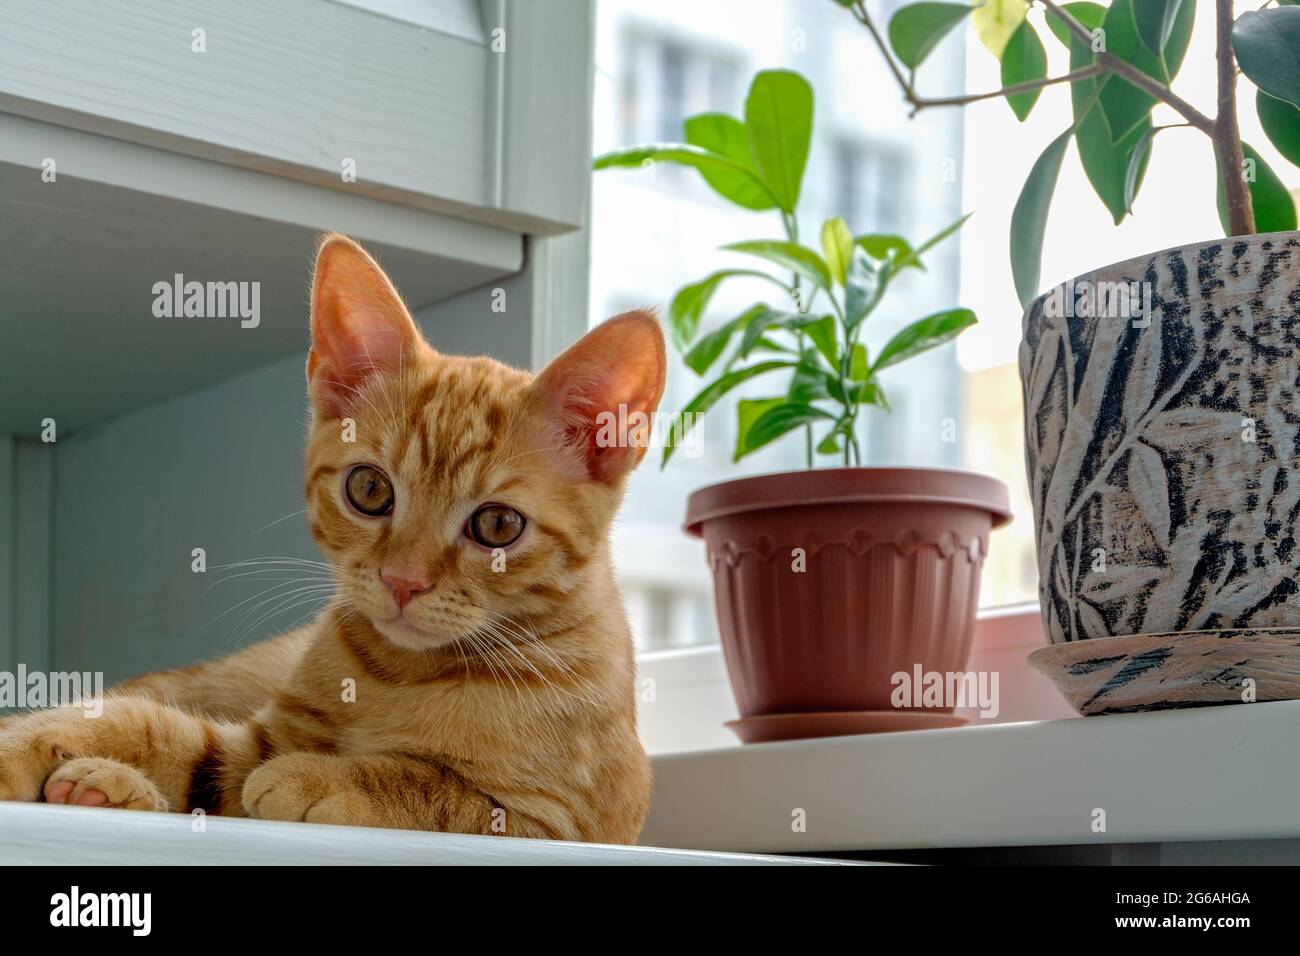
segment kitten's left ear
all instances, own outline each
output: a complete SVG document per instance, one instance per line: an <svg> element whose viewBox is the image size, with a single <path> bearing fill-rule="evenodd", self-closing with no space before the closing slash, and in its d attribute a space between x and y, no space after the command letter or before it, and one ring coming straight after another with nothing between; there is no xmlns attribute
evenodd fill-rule
<svg viewBox="0 0 1300 956"><path fill-rule="evenodd" d="M373 374L399 370L406 352L426 345L390 280L375 260L357 243L342 235L330 234L323 239L316 258L311 301L311 347L307 369L309 392L320 409L341 416L356 399L365 380Z"/></svg>
<svg viewBox="0 0 1300 956"><path fill-rule="evenodd" d="M664 390L666 362L664 338L657 319L647 311L635 310L609 319L586 334L542 371L533 386L542 396L561 427L564 442L581 457L591 478L611 483L631 471L644 455L650 439L654 415Z"/></svg>

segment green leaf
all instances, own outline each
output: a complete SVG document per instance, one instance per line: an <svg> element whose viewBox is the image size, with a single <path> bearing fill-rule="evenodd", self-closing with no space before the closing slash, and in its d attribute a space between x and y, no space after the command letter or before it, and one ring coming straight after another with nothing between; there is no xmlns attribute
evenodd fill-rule
<svg viewBox="0 0 1300 956"><path fill-rule="evenodd" d="M1247 166L1242 175L1248 175L1248 186L1254 208L1256 233L1292 231L1297 228L1297 214L1294 199L1276 174L1249 144L1242 143L1243 151ZM1222 174L1217 176L1217 203L1220 221L1226 235L1232 236L1225 193ZM1218 166L1216 153L1216 171Z"/></svg>
<svg viewBox="0 0 1300 956"><path fill-rule="evenodd" d="M1001 82L1004 87L1046 78L1048 62L1045 49L1034 27L1026 19L1012 36L1004 52L1001 62ZM1040 89L1018 94L1008 95L1006 100L1019 120L1024 122L1041 94Z"/></svg>
<svg viewBox="0 0 1300 956"><path fill-rule="evenodd" d="M1010 39L1025 21L1029 5L1027 0L984 0L971 14L973 26L978 37L988 50L997 58L1001 60Z"/></svg>
<svg viewBox="0 0 1300 956"><path fill-rule="evenodd" d="M745 105L745 122L753 164L779 207L791 214L797 206L812 136L814 103L812 88L803 77L793 71L771 70L758 73L753 80Z"/></svg>
<svg viewBox="0 0 1300 956"><path fill-rule="evenodd" d="M854 404L863 405L873 405L888 409L888 404L884 399L884 395L876 380L872 379L864 382L854 384L851 389L851 400Z"/></svg>
<svg viewBox="0 0 1300 956"><path fill-rule="evenodd" d="M1144 119L1123 141L1110 143L1104 117L1098 110L1092 110L1075 131L1084 170L1098 195L1111 213L1114 222L1117 226L1125 217L1145 173L1147 162L1142 160L1131 189L1129 172L1134 153L1151 128L1150 119Z"/></svg>
<svg viewBox="0 0 1300 956"><path fill-rule="evenodd" d="M795 367L797 363L790 361L770 361L760 363L730 372L706 386L675 416L666 439L661 464L665 465L673 453L701 416L716 404L725 394L744 382L757 376L779 369Z"/></svg>
<svg viewBox="0 0 1300 956"><path fill-rule="evenodd" d="M752 351L763 351L788 354L793 355L797 355L798 351L792 347L778 342L765 335L757 342Z"/></svg>
<svg viewBox="0 0 1300 956"><path fill-rule="evenodd" d="M701 338L684 356L683 361L696 374L703 375L725 350L735 333L739 331L747 331L759 317L766 313L767 307L763 305L756 305L739 316Z"/></svg>
<svg viewBox="0 0 1300 956"><path fill-rule="evenodd" d="M1107 10L1106 6L1089 0L1077 0L1077 2L1061 4L1060 8L1087 29L1091 31L1100 27L1104 21ZM1046 10L1044 14L1046 23L1050 30L1065 47L1071 48L1076 39L1063 20L1050 10Z"/></svg>
<svg viewBox="0 0 1300 956"><path fill-rule="evenodd" d="M1060 5L1061 9L1091 31L1101 26L1106 16L1106 7L1090 0L1079 0L1079 2L1073 2ZM1046 14L1046 21L1049 28L1059 41L1068 48L1072 47L1073 38L1063 20L1049 10Z"/></svg>
<svg viewBox="0 0 1300 956"><path fill-rule="evenodd" d="M1022 188L1011 217L1010 238L1010 252L1014 284L1022 307L1026 307L1037 294L1040 279L1041 257L1048 213L1064 157L1073 129L1068 129L1050 143L1034 164Z"/></svg>
<svg viewBox="0 0 1300 956"><path fill-rule="evenodd" d="M881 276L868 256L860 250L855 252L846 278L845 293L844 324L847 331L851 332L866 318L878 303L883 292Z"/></svg>
<svg viewBox="0 0 1300 956"><path fill-rule="evenodd" d="M901 7L892 17L887 28L890 44L895 54L903 64L912 69L917 68L936 46L974 8L964 4L940 2L918 2Z"/></svg>
<svg viewBox="0 0 1300 956"><path fill-rule="evenodd" d="M1146 48L1154 54L1161 54L1169 41L1176 19L1184 0L1132 0L1132 12L1137 34Z"/></svg>
<svg viewBox="0 0 1300 956"><path fill-rule="evenodd" d="M1109 210L1116 225L1128 214L1126 200L1131 198L1126 189L1131 155L1150 126L1150 117L1144 117L1125 138L1115 143L1105 112L1095 106L1106 89L1095 77L1071 83L1071 91L1075 121L1075 138L1084 170L1094 190ZM1090 46L1072 37L1070 67L1076 69L1092 63L1094 58ZM1134 191L1140 183L1146 167L1141 164ZM1091 17L1094 12L1086 9L1078 12ZM1114 77L1107 77L1102 83L1109 82Z"/></svg>
<svg viewBox="0 0 1300 956"><path fill-rule="evenodd" d="M1256 86L1275 97L1300 106L1300 7L1289 6L1243 13L1233 24L1231 40L1239 65Z"/></svg>
<svg viewBox="0 0 1300 956"><path fill-rule="evenodd" d="M914 322L897 333L886 345L876 359L871 369L871 375L949 341L957 336L963 330L977 322L975 314L967 308L954 308L935 313Z"/></svg>
<svg viewBox="0 0 1300 956"><path fill-rule="evenodd" d="M839 363L839 354L835 320L833 316L828 315L806 325L801 329L813 343L819 353L826 358L831 367L837 367Z"/></svg>
<svg viewBox="0 0 1300 956"><path fill-rule="evenodd" d="M786 268L811 281L819 287L828 291L831 287L831 278L828 266L814 251L796 243L784 240L749 240L723 246L723 250L734 251L756 256Z"/></svg>
<svg viewBox="0 0 1300 956"><path fill-rule="evenodd" d="M816 363L815 353L810 353L798 365L792 377L788 393L788 401L806 403L831 398L830 383L835 381L834 377Z"/></svg>
<svg viewBox="0 0 1300 956"><path fill-rule="evenodd" d="M1124 196L1125 205L1128 212L1132 213L1132 205L1142 176L1149 160L1150 148L1156 134L1162 130L1172 128L1171 126L1161 126L1148 128L1138 141L1130 155L1125 179Z"/></svg>
<svg viewBox="0 0 1300 956"><path fill-rule="evenodd" d="M735 461L755 451L794 429L822 420L834 420L834 416L812 405L793 402L784 402L767 410L754 421L746 432L743 450L735 456Z"/></svg>
<svg viewBox="0 0 1300 956"><path fill-rule="evenodd" d="M747 174L713 166L699 169L700 174L715 192L739 206L753 210L776 208L776 201L769 191L760 181L749 151L748 134L745 125L735 117L720 113L705 113L689 117L684 124L684 132L687 144L696 146L732 161L746 170Z"/></svg>
<svg viewBox="0 0 1300 956"><path fill-rule="evenodd" d="M846 412L837 419L817 447L818 454L836 454L843 450L839 438L850 439L853 431L853 420L851 415Z"/></svg>
<svg viewBox="0 0 1300 956"><path fill-rule="evenodd" d="M1300 108L1292 104L1274 97L1261 90L1257 90L1256 107L1261 126L1271 142L1285 158L1293 164L1300 165Z"/></svg>
<svg viewBox="0 0 1300 956"><path fill-rule="evenodd" d="M777 284L785 288L784 284L767 273L744 269L728 269L715 272L699 281L682 287L675 295L669 307L669 328L676 348L682 352L687 351L697 332L700 320L719 284L726 279L741 276L760 278Z"/></svg>
<svg viewBox="0 0 1300 956"><path fill-rule="evenodd" d="M1131 64L1162 84L1168 85L1177 74L1185 56L1194 23L1195 3L1182 3L1174 10L1170 37L1161 54L1152 53L1141 40L1134 19L1134 0L1115 0L1107 11L1103 24L1108 52ZM1116 74L1107 78L1100 96L1101 107L1106 116L1112 141L1124 140L1134 128L1149 116L1156 102L1155 98Z"/></svg>
<svg viewBox="0 0 1300 956"><path fill-rule="evenodd" d="M800 313L793 313L773 310L765 306L758 306L758 313L747 326L738 351L737 359L744 359L757 346L767 331L775 327L779 327L792 330L797 329L805 324L815 321Z"/></svg>
<svg viewBox="0 0 1300 956"><path fill-rule="evenodd" d="M752 210L766 210L778 205L777 199L755 173L736 162L727 158L690 145L668 144L655 144L634 147L615 151L598 156L593 162L593 169L598 170L610 168L640 168L648 161L672 163L723 175L731 176L746 180L746 189L764 198L749 205L731 196L732 201Z"/></svg>
<svg viewBox="0 0 1300 956"><path fill-rule="evenodd" d="M738 461L744 455L746 438L755 421L768 411L775 407L786 403L787 399L783 397L764 399L740 399L737 404L737 433L735 446L733 452L733 461Z"/></svg>
<svg viewBox="0 0 1300 956"><path fill-rule="evenodd" d="M868 234L855 237L854 242L870 256L879 261L896 262L905 257L913 255L912 247L906 239L896 234ZM914 258L909 264L924 271L924 265Z"/></svg>
<svg viewBox="0 0 1300 956"><path fill-rule="evenodd" d="M870 368L866 346L860 343L855 343L850 359L849 376L852 381L860 383L867 381L870 373Z"/></svg>
<svg viewBox="0 0 1300 956"><path fill-rule="evenodd" d="M821 242L830 273L835 280L843 286L853 251L854 241L848 226L840 216L825 221L821 231Z"/></svg>
<svg viewBox="0 0 1300 956"><path fill-rule="evenodd" d="M943 229L914 250L900 257L896 262L896 271L911 265L919 265L921 256L961 229L973 214L973 212L964 215L953 223Z"/></svg>

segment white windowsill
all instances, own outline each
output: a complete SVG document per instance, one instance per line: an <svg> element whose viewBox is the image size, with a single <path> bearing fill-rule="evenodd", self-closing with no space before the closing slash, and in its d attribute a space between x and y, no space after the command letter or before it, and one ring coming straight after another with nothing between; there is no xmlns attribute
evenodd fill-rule
<svg viewBox="0 0 1300 956"><path fill-rule="evenodd" d="M690 848L778 853L1240 840L1300 840L1300 760L1295 759L1300 723L1300 700L1138 714L782 742L655 757L655 795L643 839L649 843ZM790 822L795 808L806 811L806 832L794 832ZM1097 809L1105 810L1105 833L1092 830Z"/></svg>
<svg viewBox="0 0 1300 956"><path fill-rule="evenodd" d="M836 864L840 861L823 861L659 849L651 847L619 847L520 839L208 817L204 832L194 832L190 815L67 807L30 803L0 803L0 865L368 865L383 864L492 865L693 865Z"/></svg>

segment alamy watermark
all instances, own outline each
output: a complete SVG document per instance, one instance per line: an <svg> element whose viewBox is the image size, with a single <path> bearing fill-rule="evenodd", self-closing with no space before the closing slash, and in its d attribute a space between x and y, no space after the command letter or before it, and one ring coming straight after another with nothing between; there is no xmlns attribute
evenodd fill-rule
<svg viewBox="0 0 1300 956"><path fill-rule="evenodd" d="M601 411L595 417L596 428L595 443L599 448L615 448L632 447L661 448L670 442L684 457L694 459L703 455L702 430L699 425L701 414L689 412L680 415L658 412L629 411L626 404L620 404L616 410Z"/></svg>
<svg viewBox="0 0 1300 956"><path fill-rule="evenodd" d="M927 671L919 663L914 665L911 672L903 671L895 672L891 677L891 683L894 687L890 698L892 706L901 709L945 709L978 708L980 718L995 719L1000 712L998 672L974 671L945 672Z"/></svg>
<svg viewBox="0 0 1300 956"><path fill-rule="evenodd" d="M152 309L153 315L158 318L239 318L241 328L256 328L260 323L260 281L201 282L192 280L187 282L182 274L176 273L171 282L157 281L152 288L154 299Z"/></svg>
<svg viewBox="0 0 1300 956"><path fill-rule="evenodd" d="M1152 310L1152 284L1148 282L1123 282L1079 280L1072 280L1052 288L1044 303L1044 314L1050 318L1118 318L1132 320L1135 328L1149 327Z"/></svg>
<svg viewBox="0 0 1300 956"><path fill-rule="evenodd" d="M97 718L103 714L104 676L102 672L62 672L29 671L25 664L20 663L16 672L0 671L0 708L35 709L75 706L82 710L86 717Z"/></svg>

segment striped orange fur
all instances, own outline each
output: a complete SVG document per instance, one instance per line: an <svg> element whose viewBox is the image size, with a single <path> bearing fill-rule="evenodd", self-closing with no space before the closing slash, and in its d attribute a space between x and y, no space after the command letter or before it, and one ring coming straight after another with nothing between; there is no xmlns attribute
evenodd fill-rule
<svg viewBox="0 0 1300 956"><path fill-rule="evenodd" d="M652 415L662 394L665 366L663 338L653 316L635 311L601 324L536 377L491 360L440 355L424 340L383 271L357 244L334 234L319 249L312 295L312 348L307 366L313 418L306 450L305 493L311 532L336 573L336 597L311 624L216 662L136 678L113 691L98 719L73 708L38 712L7 721L0 731L0 798L241 815L277 819L619 843L635 842L648 807L651 771L636 732L632 643L610 562L608 535L629 472L644 454L647 433L635 427L612 443L596 436L603 414ZM390 500L387 514L364 513Z"/></svg>

